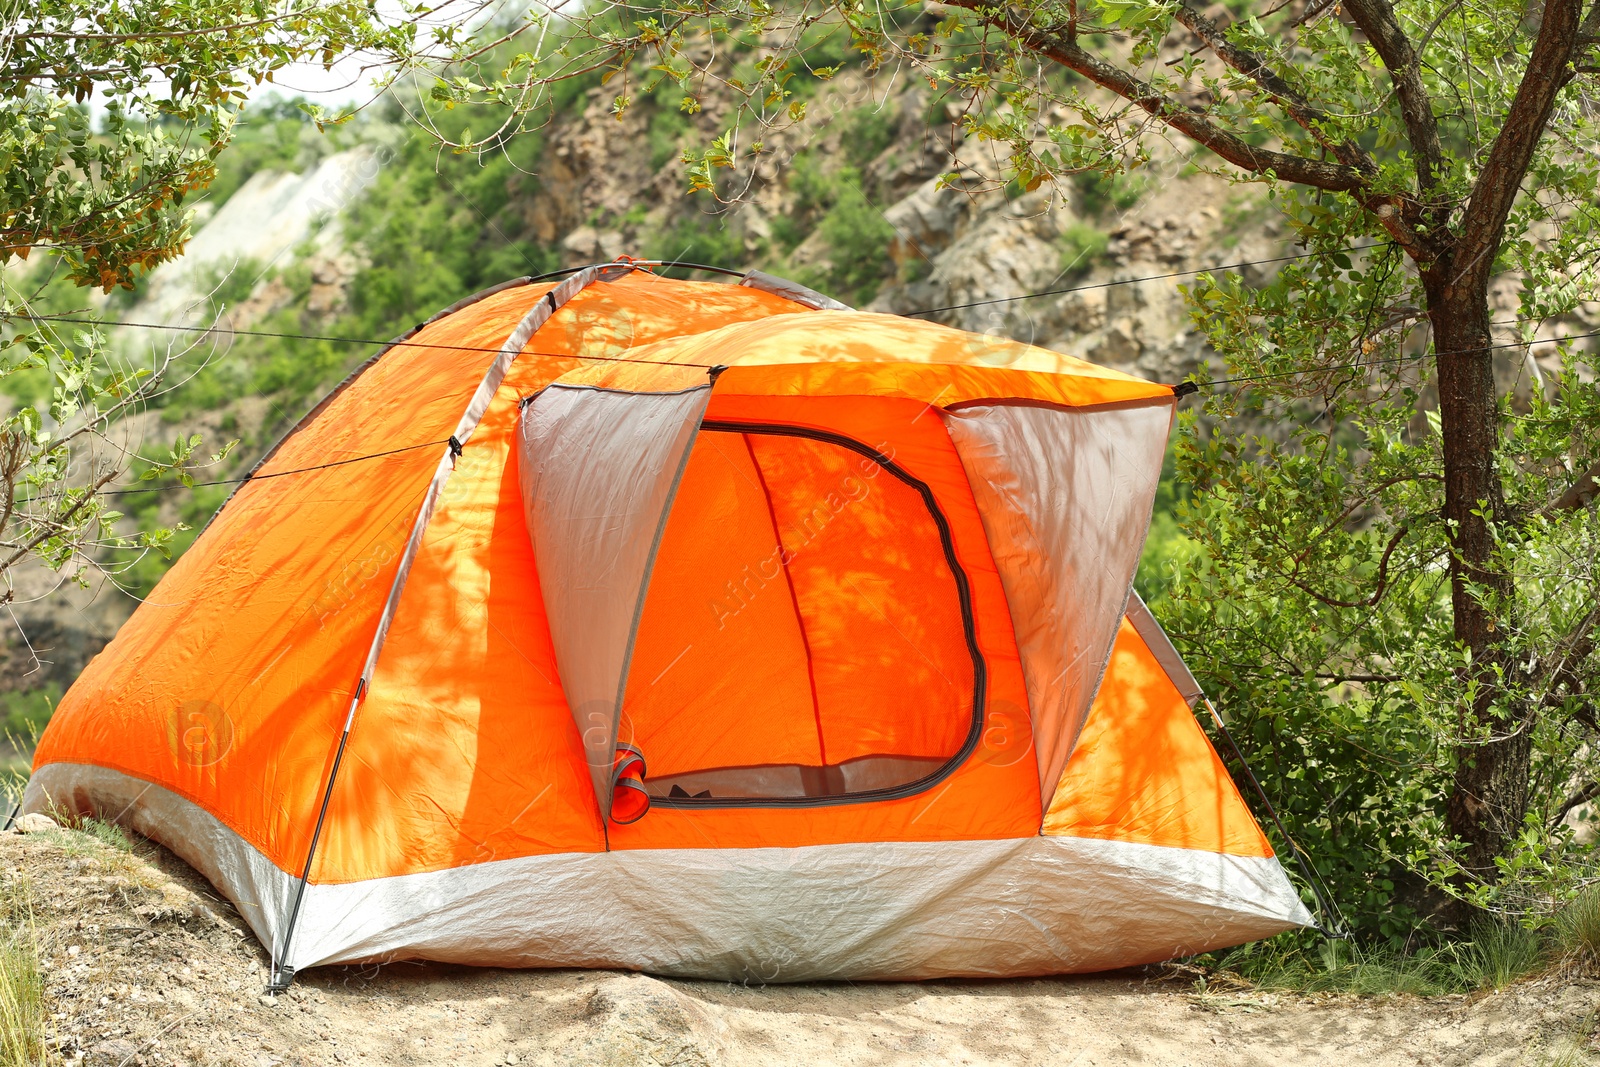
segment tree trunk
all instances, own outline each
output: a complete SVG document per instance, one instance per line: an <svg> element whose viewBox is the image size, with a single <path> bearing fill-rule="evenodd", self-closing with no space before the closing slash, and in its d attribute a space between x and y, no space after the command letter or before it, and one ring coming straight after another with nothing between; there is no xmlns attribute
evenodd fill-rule
<svg viewBox="0 0 1600 1067"><path fill-rule="evenodd" d="M1464 739L1455 752L1457 766L1447 812L1450 829L1466 846L1461 859L1470 880L1495 878L1494 858L1503 855L1519 830L1527 808L1532 737L1527 718L1533 713L1527 701L1508 707L1505 692L1514 664L1508 663L1502 643L1506 627L1496 622L1496 602L1509 603L1513 580L1497 557L1490 525L1503 511L1504 501L1495 463L1499 426L1486 286L1464 285L1447 256L1424 275L1436 348L1445 486L1444 516L1450 526L1452 546L1450 568L1454 637L1472 654L1466 676L1478 683L1471 705L1462 709L1460 725Z"/></svg>

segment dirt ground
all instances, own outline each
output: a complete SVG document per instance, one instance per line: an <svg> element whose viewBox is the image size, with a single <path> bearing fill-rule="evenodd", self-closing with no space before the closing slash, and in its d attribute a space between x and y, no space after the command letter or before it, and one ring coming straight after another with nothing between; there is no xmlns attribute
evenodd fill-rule
<svg viewBox="0 0 1600 1067"><path fill-rule="evenodd" d="M1595 1037L1600 981L1545 978L1493 994L1429 999L1289 996L1249 990L1200 991L1191 972L1166 967L1087 978L907 984L823 984L753 988L606 972L489 970L416 964L312 970L285 997L263 998L265 956L230 906L184 864L145 842L129 853L66 830L39 834L0 834L0 875L8 900L30 899L45 969L50 1062L111 1067L163 1064L236 1065L564 1064L758 1067L765 1065L1047 1064L1056 1067L1247 1065L1568 1065L1600 1063Z"/></svg>

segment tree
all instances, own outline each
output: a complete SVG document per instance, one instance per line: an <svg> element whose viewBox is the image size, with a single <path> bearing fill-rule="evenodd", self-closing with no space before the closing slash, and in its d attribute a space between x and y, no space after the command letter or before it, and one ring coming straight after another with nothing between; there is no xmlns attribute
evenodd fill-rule
<svg viewBox="0 0 1600 1067"><path fill-rule="evenodd" d="M807 62L819 37L842 33L868 67L905 67L937 90L968 97L968 141L1001 146L1016 185L1031 190L1086 168L1107 172L1144 163L1158 137L1238 180L1265 184L1313 255L1259 291L1207 276L1192 288L1197 320L1252 397L1223 389L1206 400L1208 417L1187 421L1179 468L1197 487L1187 521L1213 563L1204 589L1178 582L1171 621L1197 628L1192 646L1215 681L1246 697L1263 669L1306 682L1292 697L1326 720L1366 708L1360 730L1404 708L1406 760L1422 791L1397 822L1430 807L1445 823L1407 840L1431 842L1455 892L1486 904L1497 881L1545 848L1572 805L1600 792L1577 776L1596 737L1594 631L1600 608L1591 567L1563 575L1549 560L1579 560L1593 536L1575 505L1597 478L1590 365L1569 367L1534 390L1520 399L1501 391L1495 359L1596 294L1597 148L1592 95L1600 21L1598 0L1305 0L1202 8L1192 0L965 0L880 6L845 0L665 0L587 8L554 50L524 52L492 77L438 82L435 97L454 103L490 96L536 110L541 88L579 69L680 86L691 114L713 84L744 101L727 135L685 161L695 188L744 189L766 125L805 122L803 84L836 71ZM1274 619L1322 636L1296 652L1243 663L1217 659L1219 632L1245 633ZM1521 278L1520 306L1511 330L1491 320L1490 286L1500 277ZM1294 431L1257 437L1264 419L1290 416ZM1534 793L1568 795L1570 799L1531 810ZM1282 716L1256 740L1264 746L1287 730ZM1244 411L1253 422L1217 422Z"/></svg>
<svg viewBox="0 0 1600 1067"><path fill-rule="evenodd" d="M42 288L41 277L62 268L80 286L131 288L137 275L180 254L189 232L185 199L209 185L249 89L295 61L331 62L352 53L397 67L427 58L415 47L417 11L407 6L386 20L365 2L263 4L253 0L142 0L96 5L67 0L15 4L0 24L0 264L11 264L0 312L0 376L14 393L26 377L45 380L0 426L0 603L12 599L12 568L32 558L57 569L82 568L104 548L163 548L170 530L130 538L118 534L103 491L124 474L134 456L112 427L160 394L173 353L139 369L110 358L96 330L63 336L52 322L33 317L29 294ZM186 481L199 439L181 437L169 452L143 456L143 478L174 474ZM25 276L16 267L35 253L53 262ZM450 30L434 40L448 54L455 38Z"/></svg>

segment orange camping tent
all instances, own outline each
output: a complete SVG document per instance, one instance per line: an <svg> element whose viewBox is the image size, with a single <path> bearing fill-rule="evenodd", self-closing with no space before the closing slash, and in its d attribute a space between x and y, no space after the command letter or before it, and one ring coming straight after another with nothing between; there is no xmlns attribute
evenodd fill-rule
<svg viewBox="0 0 1600 1067"><path fill-rule="evenodd" d="M667 280L628 263L583 269L557 284L523 279L459 303L378 354L317 405L261 463L67 694L40 742L24 806L113 817L176 851L230 897L273 955L275 984L314 964L416 957L476 964L613 967L738 980L1014 975L1099 970L1234 944L1310 920L1191 711L1199 690L1131 589L1175 405L1173 390L1051 352L908 319L851 311L803 288L752 272L736 285Z"/></svg>

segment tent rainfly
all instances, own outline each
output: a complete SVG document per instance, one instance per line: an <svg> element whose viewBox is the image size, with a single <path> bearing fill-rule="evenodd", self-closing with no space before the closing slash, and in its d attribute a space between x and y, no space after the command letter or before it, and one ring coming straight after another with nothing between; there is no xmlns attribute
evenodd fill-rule
<svg viewBox="0 0 1600 1067"><path fill-rule="evenodd" d="M24 808L113 818L174 850L231 899L273 956L276 986L314 964L418 958L483 965L609 967L740 982L1028 975L1103 970L1231 945L1311 921L1192 712L1200 691L1132 588L1175 407L1174 389L1040 349L911 319L853 311L802 287L753 272L734 284L668 280L631 261L573 272L557 284L523 278L458 303L383 350L320 402L266 457L64 697L40 742Z"/></svg>

